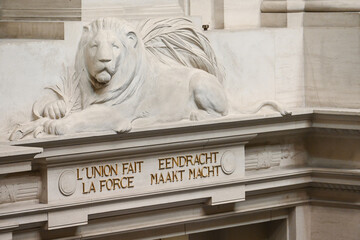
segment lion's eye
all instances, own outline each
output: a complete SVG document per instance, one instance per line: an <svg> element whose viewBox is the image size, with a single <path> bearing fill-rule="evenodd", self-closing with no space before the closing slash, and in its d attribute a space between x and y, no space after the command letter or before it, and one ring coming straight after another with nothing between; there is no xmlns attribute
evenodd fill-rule
<svg viewBox="0 0 360 240"><path fill-rule="evenodd" d="M97 44L93 44L89 47L93 48L97 48L99 46Z"/></svg>
<svg viewBox="0 0 360 240"><path fill-rule="evenodd" d="M117 48L118 50L119 46L113 43L112 46L113 48Z"/></svg>

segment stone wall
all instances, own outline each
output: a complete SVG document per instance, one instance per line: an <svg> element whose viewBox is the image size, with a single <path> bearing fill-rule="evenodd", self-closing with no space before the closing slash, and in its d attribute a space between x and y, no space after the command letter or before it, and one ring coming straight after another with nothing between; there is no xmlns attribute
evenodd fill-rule
<svg viewBox="0 0 360 240"><path fill-rule="evenodd" d="M221 239L322 240L334 239L357 240L360 235L359 191L360 87L359 74L360 52L359 3L355 0L340 1L296 0L243 0L180 0L122 1L107 0L102 2L89 0L77 1L57 0L50 7L48 1L33 1L38 10L32 11L28 1L14 0L0 3L0 134L0 239L148 239L181 240ZM145 126L136 126L128 134L109 131L70 134L9 142L8 137L15 124L29 121L32 105L43 93L45 87L56 84L65 73L64 68L74 66L76 53L83 26L102 15L125 18L134 24L147 17L190 17L199 29L204 25L209 25L209 30L201 32L209 39L217 59L225 68L226 79L223 83L229 101L239 112L251 109L260 102L274 101L293 113L283 116L267 106L256 114L245 113L201 121L158 122ZM132 169L137 181L134 189L131 180L126 187L117 177L118 185L104 170L101 177L86 177L86 171L93 169L101 175L101 169L128 165L133 162L142 167L142 171ZM209 166L183 182L175 166L167 166L171 157L175 159L199 159L193 165L202 165L203 159L214 160ZM177 96L179 88L168 90L169 96ZM185 164L177 169L189 173L191 168ZM51 16L44 14L54 6ZM219 157L217 162L212 158L213 154ZM166 171L175 175L163 175Z"/></svg>

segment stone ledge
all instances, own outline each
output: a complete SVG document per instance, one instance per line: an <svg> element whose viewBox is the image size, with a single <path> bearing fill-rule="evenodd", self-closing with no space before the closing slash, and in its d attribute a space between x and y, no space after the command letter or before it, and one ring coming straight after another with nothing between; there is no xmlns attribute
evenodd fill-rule
<svg viewBox="0 0 360 240"><path fill-rule="evenodd" d="M357 12L303 12L295 13L291 12L279 13L275 13L263 12L261 15L261 27L275 27L279 28L290 27L304 27L308 28L315 27L326 27L341 28L346 27L351 28L360 27L360 14Z"/></svg>
<svg viewBox="0 0 360 240"><path fill-rule="evenodd" d="M246 188L246 196L270 196L270 193L277 193L283 191L294 191L309 188L319 188L332 191L339 190L343 192L359 192L360 174L360 170L341 170L321 168L302 167L291 169L280 169L276 171L269 171L265 173L260 173L247 176L237 184L245 184ZM191 200L185 200L185 198L173 198L178 201L165 201L164 196L169 194L160 195L154 196L154 202L149 203L149 196L140 196L137 198L127 198L123 199L115 198L106 198L96 201L92 199L87 201L83 200L68 202L60 202L44 204L33 203L26 207L20 204L14 204L10 209L8 203L6 208L0 207L0 217L16 217L23 214L32 214L69 209L76 207L81 208L85 208L89 207L89 214L92 215L123 211L130 212L136 212L139 205L148 206L162 205L181 206L182 202L187 203L206 203L207 199L202 197ZM242 202L240 205L247 204ZM143 210L148 208L141 207ZM307 202L310 199L306 198ZM294 203L287 203L292 205ZM155 201L157 204L153 204Z"/></svg>
<svg viewBox="0 0 360 240"><path fill-rule="evenodd" d="M258 178L258 182L268 182L267 191L258 191L246 195L246 201L220 207L216 207L217 211L213 212L203 204L206 199L199 199L195 201L190 201L170 203L165 201L165 197L158 198L155 205L149 204L148 208L133 208L129 206L138 204L140 200L116 201L90 202L86 204L77 204L72 206L48 204L33 205L13 207L1 210L0 216L5 219L4 226L8 223L8 227L14 226L14 222L20 226L26 224L47 222L49 215L44 215L44 213L56 211L66 211L86 209L87 215L82 215L78 224L72 223L72 226L77 226L78 230L85 239L97 236L106 236L110 233L123 234L140 230L140 226L149 230L164 226L169 227L187 223L187 229L191 232L210 227L216 222L223 219L234 225L231 219L248 224L254 221L244 216L251 216L261 220L255 216L260 215L264 217L269 216L273 219L286 219L288 209L303 205L310 205L340 207L359 209L358 199L358 193L350 195L352 191L343 191L344 187L338 188L315 185L318 180L312 181L307 185L293 184L292 187L286 189L277 187L277 182L270 176L281 175L296 176L296 169L291 170L283 170L277 173L268 173L268 177L262 179ZM358 171L349 171L307 168L298 169L298 175L324 173L340 177L342 172L349 176L354 176L358 179ZM112 230L100 231L98 227L102 226L105 222ZM67 227L60 221L61 225L52 226L53 229ZM17 217L21 215L27 215L27 219ZM345 186L341 179L338 184ZM162 222L162 218L167 218L166 222ZM148 197L141 201L149 201ZM292 184L290 177L287 181ZM252 181L254 185L254 177L252 177ZM315 191L319 187L321 191ZM142 224L133 224L135 222Z"/></svg>
<svg viewBox="0 0 360 240"><path fill-rule="evenodd" d="M72 157L77 153L80 161L82 153L88 153L104 152L104 154L114 151L126 151L130 154L145 152L164 151L168 149L175 149L183 144L190 144L186 147L203 147L207 145L226 145L232 142L246 141L252 138L252 142L272 135L277 136L282 134L315 132L319 130L326 131L330 134L338 134L342 132L347 135L356 136L360 137L360 111L352 109L344 109L340 110L332 109L304 109L293 111L293 115L283 117L279 114L275 114L267 116L251 116L240 118L225 118L220 122L216 121L192 122L179 123L175 124L165 124L144 128L134 128L131 132L123 134L118 134L113 132L85 133L61 136L52 136L36 139L28 139L10 142L9 145L16 146L41 147L45 149L43 153L36 156L37 159L62 157L63 158L68 155Z"/></svg>
<svg viewBox="0 0 360 240"><path fill-rule="evenodd" d="M27 171L32 171L32 163L33 157L37 154L41 153L43 150L42 148L34 147L24 147L14 146L0 145L0 175L12 173L15 173Z"/></svg>

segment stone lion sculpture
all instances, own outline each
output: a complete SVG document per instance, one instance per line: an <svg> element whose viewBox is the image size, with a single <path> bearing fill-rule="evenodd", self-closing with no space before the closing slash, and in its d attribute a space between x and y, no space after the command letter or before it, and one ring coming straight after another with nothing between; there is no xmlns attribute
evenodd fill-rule
<svg viewBox="0 0 360 240"><path fill-rule="evenodd" d="M195 30L190 20L182 18L160 20L154 19L144 21L137 29L133 27L126 21L113 18L101 18L84 27L79 44L76 59L74 75L69 72L60 85L49 87L50 91L35 103L33 107L34 120L29 123L18 125L10 136L10 140L20 139L32 132L35 136L43 132L59 135L71 133L112 130L118 132L125 132L130 131L134 122L143 123L180 121L184 119L197 120L220 117L228 114L229 108L226 94L222 85L225 76L222 68L218 63L207 38L200 32Z"/></svg>

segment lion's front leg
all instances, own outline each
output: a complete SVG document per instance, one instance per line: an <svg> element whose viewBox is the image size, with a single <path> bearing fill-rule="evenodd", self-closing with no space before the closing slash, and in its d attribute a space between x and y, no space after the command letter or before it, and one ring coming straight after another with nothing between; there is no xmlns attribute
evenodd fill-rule
<svg viewBox="0 0 360 240"><path fill-rule="evenodd" d="M71 133L69 130L69 125L66 120L65 118L61 119L50 119L44 123L44 132L54 135L62 135L66 134Z"/></svg>
<svg viewBox="0 0 360 240"><path fill-rule="evenodd" d="M109 107L107 106L95 105L81 111L73 113L65 118L54 120L49 121L45 123L44 127L46 132L50 134L61 135L66 134L70 134L84 132L90 132L107 131L112 130L118 132L127 132L131 130L131 120L123 117L116 107L116 106Z"/></svg>

